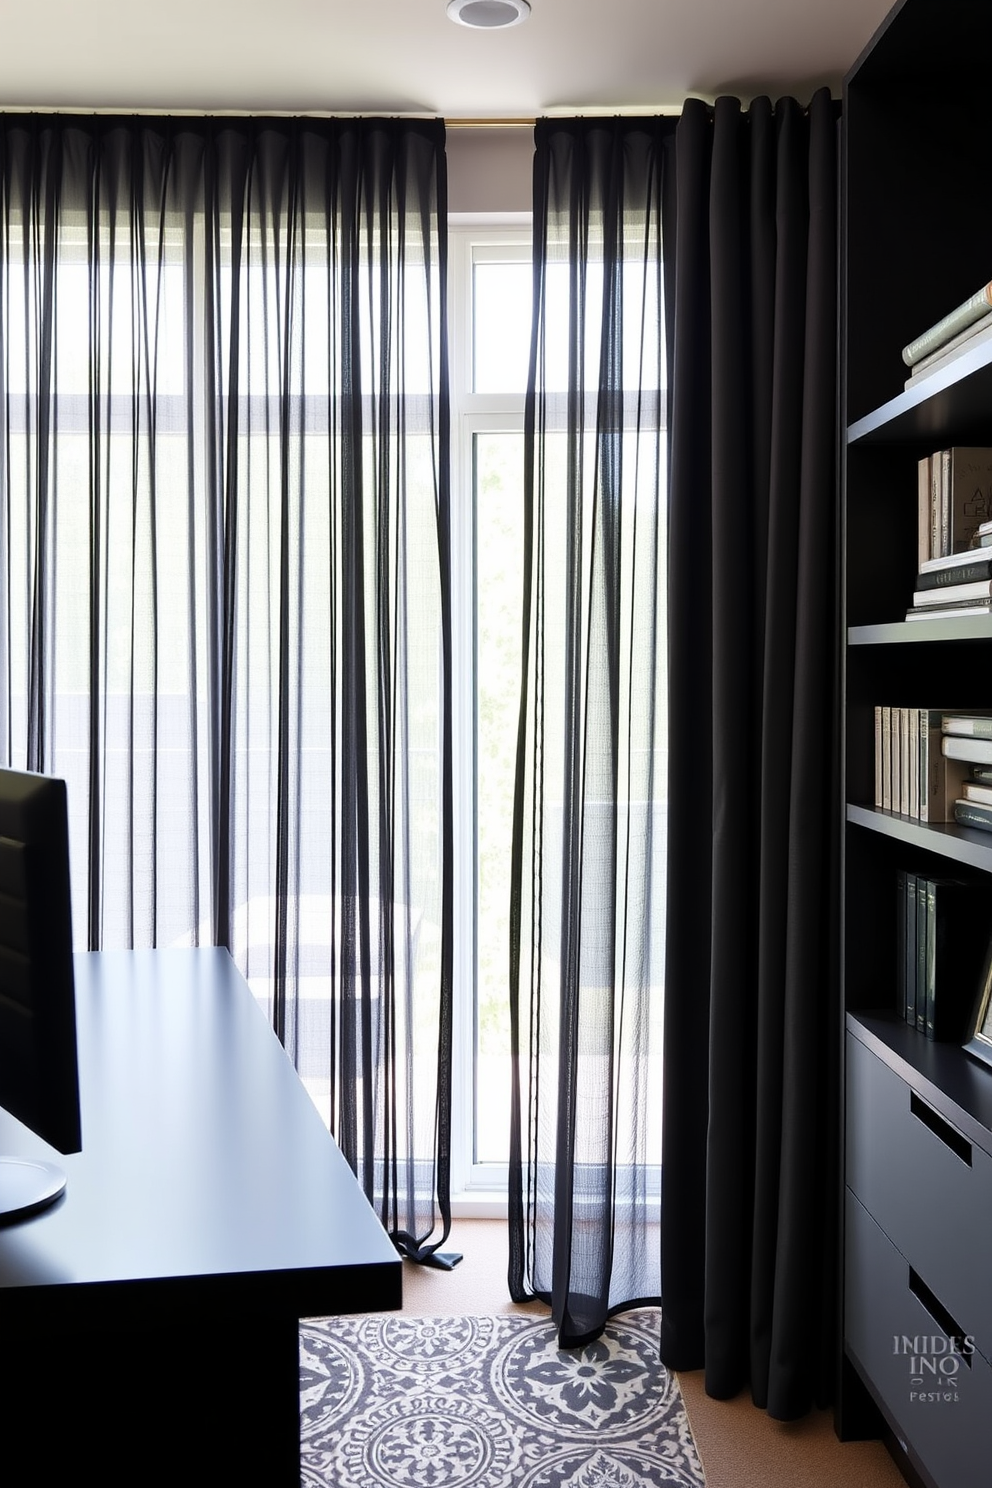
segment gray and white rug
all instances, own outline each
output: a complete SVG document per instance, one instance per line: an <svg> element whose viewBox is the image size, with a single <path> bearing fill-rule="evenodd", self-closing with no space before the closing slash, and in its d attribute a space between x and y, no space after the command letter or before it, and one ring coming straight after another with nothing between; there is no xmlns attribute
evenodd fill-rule
<svg viewBox="0 0 992 1488"><path fill-rule="evenodd" d="M659 1310L647 1307L617 1315L599 1340L581 1350L558 1350L553 1326L546 1317L418 1317L399 1314L307 1321L301 1328L302 1484L307 1488L660 1488L703 1488L704 1478L677 1382L659 1361Z"/></svg>

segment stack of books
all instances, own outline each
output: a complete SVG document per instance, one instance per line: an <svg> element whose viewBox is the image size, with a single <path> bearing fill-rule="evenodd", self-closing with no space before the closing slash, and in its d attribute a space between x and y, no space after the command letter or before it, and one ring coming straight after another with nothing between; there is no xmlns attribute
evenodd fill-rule
<svg viewBox="0 0 992 1488"><path fill-rule="evenodd" d="M944 750L945 724L973 718L966 710L916 708L879 705L874 708L874 804L877 809L889 810L925 822L949 822L955 820L955 805L963 799L965 783L973 780L973 763ZM987 775L992 783L992 768Z"/></svg>
<svg viewBox="0 0 992 1488"><path fill-rule="evenodd" d="M983 538L992 533L992 447L957 446L932 453L918 462L918 570L912 606L906 618L932 616L952 606L989 600L992 595L992 571L979 567L992 557L992 553L983 552ZM972 586L983 582L990 587L977 593Z"/></svg>
<svg viewBox="0 0 992 1488"><path fill-rule="evenodd" d="M992 928L992 886L988 882L938 878L899 871L897 894L897 976L899 1008L906 1022L930 1039L961 1042L967 1036L980 986Z"/></svg>
<svg viewBox="0 0 992 1488"><path fill-rule="evenodd" d="M906 612L906 620L912 621L970 615L987 615L992 613L992 548L974 547L966 551L928 560L921 565L916 578L912 605Z"/></svg>
<svg viewBox="0 0 992 1488"><path fill-rule="evenodd" d="M992 831L992 716L950 714L943 717L941 750L950 770L950 778L954 779L954 771L963 768L966 773L961 776L959 793L953 808L953 820L961 825Z"/></svg>
<svg viewBox="0 0 992 1488"><path fill-rule="evenodd" d="M992 283L988 283L902 349L902 359L911 372L905 383L907 388L992 338Z"/></svg>

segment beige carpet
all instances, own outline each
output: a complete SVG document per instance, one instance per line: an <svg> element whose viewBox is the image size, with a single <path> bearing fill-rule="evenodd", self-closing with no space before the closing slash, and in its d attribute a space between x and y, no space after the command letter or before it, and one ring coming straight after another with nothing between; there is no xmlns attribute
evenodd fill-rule
<svg viewBox="0 0 992 1488"><path fill-rule="evenodd" d="M835 1437L830 1412L816 1412L796 1423L777 1423L752 1405L746 1393L729 1402L711 1400L704 1392L701 1372L680 1373L679 1382L706 1476L707 1488L904 1488L903 1479L880 1442L842 1443ZM540 1302L519 1306L509 1300L506 1283L507 1259L505 1223L493 1220L456 1221L446 1248L463 1252L464 1260L452 1273L441 1272L404 1263L404 1312L423 1315L540 1315L549 1311Z"/></svg>

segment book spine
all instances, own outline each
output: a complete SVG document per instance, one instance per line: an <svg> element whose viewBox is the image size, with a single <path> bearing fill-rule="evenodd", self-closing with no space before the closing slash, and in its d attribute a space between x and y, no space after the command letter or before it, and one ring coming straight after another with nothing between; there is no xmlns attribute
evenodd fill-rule
<svg viewBox="0 0 992 1488"><path fill-rule="evenodd" d="M924 1010L923 1023L923 1030L928 1038L934 1038L937 933L938 935L936 886L933 880L927 879L926 884L926 966L923 1003Z"/></svg>
<svg viewBox="0 0 992 1488"><path fill-rule="evenodd" d="M937 570L953 569L966 564L987 559L989 555L977 547L969 550L929 559L921 565L920 573L925 573Z"/></svg>
<svg viewBox="0 0 992 1488"><path fill-rule="evenodd" d="M965 736L983 739L992 739L992 717L976 715L943 715L941 723L942 735Z"/></svg>
<svg viewBox="0 0 992 1488"><path fill-rule="evenodd" d="M915 1027L916 1009L916 971L917 957L916 934L916 908L917 878L915 874L905 873L904 878L902 961L902 979L904 986L903 1008L905 1020L911 1027Z"/></svg>
<svg viewBox="0 0 992 1488"><path fill-rule="evenodd" d="M892 779L891 762L892 756L891 705L882 705L882 808L889 811L892 807Z"/></svg>
<svg viewBox="0 0 992 1488"><path fill-rule="evenodd" d="M940 515L940 486L941 452L936 450L930 458L930 549L932 558L940 558L944 556L941 544Z"/></svg>
<svg viewBox="0 0 992 1488"><path fill-rule="evenodd" d="M960 618L964 616L986 617L992 613L992 599L959 601L946 605L930 604L907 610L905 620L932 620L946 618Z"/></svg>
<svg viewBox="0 0 992 1488"><path fill-rule="evenodd" d="M923 357L938 349L959 332L981 318L992 306L992 284L988 284L971 296L903 348L902 357L906 366L911 367Z"/></svg>
<svg viewBox="0 0 992 1488"><path fill-rule="evenodd" d="M959 602L967 602L992 598L992 579L986 578L968 583L962 582L955 573L953 582L944 586L914 590L913 601L914 606L941 605Z"/></svg>
<svg viewBox="0 0 992 1488"><path fill-rule="evenodd" d="M950 492L952 453L950 449L941 450L940 467L940 555L947 555L951 553L950 502ZM968 597L962 594L961 598Z"/></svg>
<svg viewBox="0 0 992 1488"><path fill-rule="evenodd" d="M954 803L954 819L959 825L992 831L992 806L983 806L978 803L962 799Z"/></svg>
<svg viewBox="0 0 992 1488"><path fill-rule="evenodd" d="M915 377L942 362L959 348L966 349L979 337L986 339L992 327L992 310L986 313L915 362L911 364L911 373Z"/></svg>
<svg viewBox="0 0 992 1488"><path fill-rule="evenodd" d="M909 796L906 809L907 814L915 818L919 817L920 799L919 754L919 710L915 708L906 709L908 716L908 756Z"/></svg>
<svg viewBox="0 0 992 1488"><path fill-rule="evenodd" d="M932 750L933 728L930 710L920 708L918 720L919 758L918 770L919 774L919 818L925 822L934 819L931 815L936 798L938 782L937 777L938 773ZM936 753L938 759L942 758L938 749Z"/></svg>
<svg viewBox="0 0 992 1488"><path fill-rule="evenodd" d="M882 808L882 795L883 791L882 780L882 706L877 704L874 708L874 805L876 809Z"/></svg>
<svg viewBox="0 0 992 1488"><path fill-rule="evenodd" d="M901 813L903 809L902 786L902 735L901 722L903 710L894 706L891 710L891 808L894 812Z"/></svg>
<svg viewBox="0 0 992 1488"><path fill-rule="evenodd" d="M918 1031L925 1032L926 1010L925 997L927 981L928 957L927 924L927 880L920 875L917 879L916 904L916 965L914 1011L914 1024Z"/></svg>
<svg viewBox="0 0 992 1488"><path fill-rule="evenodd" d="M963 782L962 789L963 799L969 801L992 806L992 785L970 780Z"/></svg>
<svg viewBox="0 0 992 1488"><path fill-rule="evenodd" d="M946 597L946 591L956 586L961 586L992 579L992 556L949 567L924 570L918 573L916 581L916 591L942 591L942 597Z"/></svg>
<svg viewBox="0 0 992 1488"><path fill-rule="evenodd" d="M987 764L992 763L992 740L946 734L942 734L941 751L946 758L966 761L970 763Z"/></svg>
<svg viewBox="0 0 992 1488"><path fill-rule="evenodd" d="M930 478L931 456L925 456L918 461L918 563L920 568L934 556L930 546Z"/></svg>

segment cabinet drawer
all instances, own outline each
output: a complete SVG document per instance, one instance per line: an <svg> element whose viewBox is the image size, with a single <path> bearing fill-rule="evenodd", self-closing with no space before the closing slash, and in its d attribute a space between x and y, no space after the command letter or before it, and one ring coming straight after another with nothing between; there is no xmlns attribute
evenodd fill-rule
<svg viewBox="0 0 992 1488"><path fill-rule="evenodd" d="M972 1334L986 1359L992 1359L992 1271L988 1262L992 1237L992 1160L913 1091L905 1081L853 1036L847 1038L846 1174L850 1187L898 1249L968 1333Z"/></svg>
<svg viewBox="0 0 992 1488"><path fill-rule="evenodd" d="M988 1488L992 1459L992 1368L977 1350L966 1359L947 1353L948 1318L937 1298L919 1299L919 1282L905 1258L896 1250L857 1199L848 1192L846 1206L845 1333L847 1347L872 1383L899 1437L941 1488Z"/></svg>

